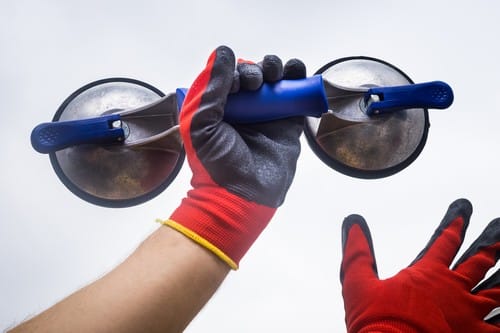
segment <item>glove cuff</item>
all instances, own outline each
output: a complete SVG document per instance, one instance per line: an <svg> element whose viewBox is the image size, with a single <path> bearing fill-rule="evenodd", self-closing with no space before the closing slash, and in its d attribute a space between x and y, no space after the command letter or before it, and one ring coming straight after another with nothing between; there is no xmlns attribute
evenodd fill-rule
<svg viewBox="0 0 500 333"><path fill-rule="evenodd" d="M447 325L439 325L439 323L433 323L431 318L428 318L428 320L424 326L420 325L416 323L411 323L404 321L400 319L390 318L386 318L388 319L383 319L364 325L360 328L356 329L350 329L347 333L433 333L437 332L444 333L450 333L452 332Z"/></svg>
<svg viewBox="0 0 500 333"><path fill-rule="evenodd" d="M355 333L433 333L431 332L422 331L409 324L400 321L387 319L389 320L381 320L375 323L370 324L365 326ZM349 333L354 333L354 331L349 331Z"/></svg>
<svg viewBox="0 0 500 333"><path fill-rule="evenodd" d="M215 254L233 269L237 270L239 262L269 222L274 214L276 209L245 200L238 196L229 192L223 188L216 187L194 189L188 192L187 197L183 199L181 205L172 213L171 218L161 223L178 231Z"/></svg>

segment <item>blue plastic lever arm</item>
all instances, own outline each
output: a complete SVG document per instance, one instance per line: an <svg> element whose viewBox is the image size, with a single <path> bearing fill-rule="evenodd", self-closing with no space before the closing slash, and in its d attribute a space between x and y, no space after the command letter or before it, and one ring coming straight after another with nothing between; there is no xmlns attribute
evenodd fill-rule
<svg viewBox="0 0 500 333"><path fill-rule="evenodd" d="M43 123L35 127L31 134L31 142L34 149L41 153L50 153L72 146L81 144L102 143L109 143L118 142L124 139L124 132L122 127L114 128L112 123L121 119L119 114L104 116L80 120Z"/></svg>
<svg viewBox="0 0 500 333"><path fill-rule="evenodd" d="M367 105L366 113L369 115L385 113L403 109L417 108L434 109L444 109L448 107L452 104L454 97L453 92L450 86L444 82L439 81L428 82L401 86L387 87L376 87L369 89L365 95L365 102ZM369 102L370 98L377 94L379 101Z"/></svg>
<svg viewBox="0 0 500 333"><path fill-rule="evenodd" d="M224 113L224 120L231 123L254 123L274 120L297 116L308 116L319 117L328 111L328 104L323 85L323 81L321 75L316 75L308 78L296 80L283 80L276 83L264 83L261 88L255 91L241 91L235 94L229 95ZM188 89L180 88L176 90L177 98L177 102L180 110Z"/></svg>

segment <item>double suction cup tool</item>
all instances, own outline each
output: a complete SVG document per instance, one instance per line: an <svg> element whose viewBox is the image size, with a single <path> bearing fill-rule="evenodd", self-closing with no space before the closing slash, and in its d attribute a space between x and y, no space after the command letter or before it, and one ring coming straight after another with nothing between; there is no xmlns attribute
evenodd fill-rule
<svg viewBox="0 0 500 333"><path fill-rule="evenodd" d="M231 123L254 123L300 115L305 116L304 131L310 147L321 160L334 169L347 175L360 178L381 178L397 173L413 162L421 152L426 142L429 126L428 109L444 109L451 105L454 93L446 83L439 81L414 84L408 76L394 66L378 59L366 57L349 57L336 60L320 68L314 76L300 80L285 80L272 84L265 84L255 92L243 91L229 96L225 111L224 120ZM179 89L167 95L147 83L127 78L111 78L93 82L77 90L62 103L51 122L38 125L32 132L31 139L34 149L41 153L48 153L55 172L68 189L86 201L106 207L127 207L142 203L161 193L176 177L184 161L183 145L178 129L178 114L187 90Z"/></svg>

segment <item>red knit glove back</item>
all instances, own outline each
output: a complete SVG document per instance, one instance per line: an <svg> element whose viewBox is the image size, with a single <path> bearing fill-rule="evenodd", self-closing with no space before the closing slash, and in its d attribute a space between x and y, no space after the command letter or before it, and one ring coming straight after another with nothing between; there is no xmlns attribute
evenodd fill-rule
<svg viewBox="0 0 500 333"><path fill-rule="evenodd" d="M491 321L484 321L485 317L494 309L500 306L500 275L498 270L486 281L478 285L490 268L495 266L500 254L500 219L493 220L478 238L450 270L449 267L463 241L472 211L472 205L466 200L462 199L454 202L428 244L411 265L393 277L385 280L379 280L370 232L366 223L361 216L353 215L346 218L343 225L343 260L341 268L341 277L345 307L348 333L386 332L423 333L461 333L500 333L500 328Z"/></svg>

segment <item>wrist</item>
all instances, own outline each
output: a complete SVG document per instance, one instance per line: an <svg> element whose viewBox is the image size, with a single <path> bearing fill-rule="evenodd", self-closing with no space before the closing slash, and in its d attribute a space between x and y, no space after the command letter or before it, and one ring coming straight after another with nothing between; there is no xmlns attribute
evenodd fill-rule
<svg viewBox="0 0 500 333"><path fill-rule="evenodd" d="M215 254L233 269L237 269L239 262L271 219L276 209L245 200L221 187L211 186L190 190L179 206L164 224L178 231Z"/></svg>

